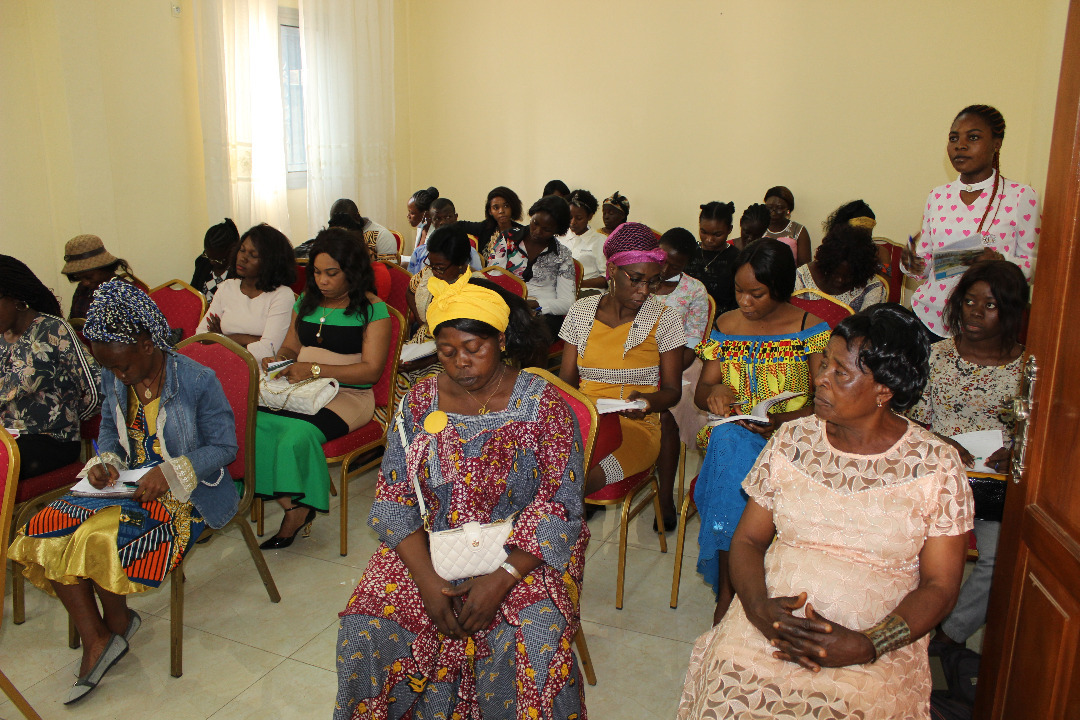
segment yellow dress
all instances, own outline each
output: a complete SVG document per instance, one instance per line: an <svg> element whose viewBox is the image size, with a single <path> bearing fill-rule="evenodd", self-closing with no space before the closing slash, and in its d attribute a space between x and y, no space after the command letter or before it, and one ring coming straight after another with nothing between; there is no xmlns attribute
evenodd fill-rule
<svg viewBox="0 0 1080 720"><path fill-rule="evenodd" d="M659 384L660 354L684 346L685 335L679 314L650 295L634 320L612 328L595 319L596 310L603 295L582 298L573 305L564 322L560 337L578 348L579 390L593 401L600 398L625 399L633 391L644 393L655 392ZM605 473L606 483L611 484L646 470L656 462L660 446L659 413L653 413L640 420L619 416L622 439L621 445L600 463Z"/></svg>
<svg viewBox="0 0 1080 720"><path fill-rule="evenodd" d="M122 595L140 593L157 586L169 571L179 563L194 537L200 535L205 524L191 503L180 503L168 492L156 501L138 504L129 498L111 498L64 496L39 511L17 535L9 548L8 557L24 566L24 575L32 584L51 595L55 594L51 583L75 584L82 578L89 578L105 590ZM161 461L156 422L160 403L158 398L140 408L132 393L128 395L128 434L133 449L129 462L132 467L154 465Z"/></svg>

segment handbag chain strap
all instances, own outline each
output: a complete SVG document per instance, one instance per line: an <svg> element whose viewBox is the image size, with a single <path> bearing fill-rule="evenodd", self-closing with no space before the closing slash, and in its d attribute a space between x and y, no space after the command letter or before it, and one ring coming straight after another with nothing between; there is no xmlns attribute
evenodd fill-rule
<svg viewBox="0 0 1080 720"><path fill-rule="evenodd" d="M266 392L272 395L278 395L285 394L285 398L280 407L274 407L266 406L268 410L275 412L285 409L291 396L295 390L302 386L310 383L318 378L311 377L296 383L291 383L286 387L281 390L275 390L266 385L264 380L264 385Z"/></svg>
<svg viewBox="0 0 1080 720"><path fill-rule="evenodd" d="M411 478L425 530L431 533L430 518L423 496L421 488L419 483L418 476L414 474ZM410 444L406 436L403 423L403 418L405 398L403 397L399 403L397 415L395 423L399 433L403 450L407 450ZM407 464L406 466L406 472L408 472Z"/></svg>

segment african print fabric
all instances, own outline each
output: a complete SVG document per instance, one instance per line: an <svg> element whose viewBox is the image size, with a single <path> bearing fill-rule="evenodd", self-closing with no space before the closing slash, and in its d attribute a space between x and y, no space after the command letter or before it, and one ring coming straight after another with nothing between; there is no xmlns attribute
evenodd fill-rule
<svg viewBox="0 0 1080 720"><path fill-rule="evenodd" d="M383 538L340 618L337 659L339 687L334 719L411 718L585 718L581 676L570 644L579 626L579 599L589 529L583 522L582 487L584 480L582 439L569 409L556 390L534 374L520 372L506 410L475 416L450 414L448 425L433 436L422 429L423 418L438 408L437 377L419 381L406 398L403 421L409 447L403 447L398 433L391 431L368 524ZM487 523L515 515L514 528L506 546L523 550L544 561L508 592L489 627L462 641L441 636L427 615L417 587L394 547L422 526L411 479L418 476L435 532L473 521Z"/></svg>

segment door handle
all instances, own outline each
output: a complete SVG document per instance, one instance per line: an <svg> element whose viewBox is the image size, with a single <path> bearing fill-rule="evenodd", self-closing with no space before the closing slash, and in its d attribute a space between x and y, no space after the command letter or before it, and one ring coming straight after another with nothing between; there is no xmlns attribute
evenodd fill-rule
<svg viewBox="0 0 1080 720"><path fill-rule="evenodd" d="M1026 456L1034 388L1038 371L1038 367L1034 356L1029 356L1022 372L1020 394L1012 400L1012 410L1015 420L1015 426L1013 436L1012 476L1014 484L1019 482L1027 466Z"/></svg>

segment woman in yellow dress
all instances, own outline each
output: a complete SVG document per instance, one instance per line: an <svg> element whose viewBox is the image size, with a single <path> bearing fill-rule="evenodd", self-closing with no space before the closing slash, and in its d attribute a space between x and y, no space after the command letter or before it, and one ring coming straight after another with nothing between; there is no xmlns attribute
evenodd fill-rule
<svg viewBox="0 0 1080 720"><path fill-rule="evenodd" d="M647 469L656 462L660 447L659 413L675 405L681 397L682 351L686 335L679 314L652 295L662 282L661 271L665 256L652 230L639 223L623 223L611 233L604 245L609 292L577 300L567 315L559 335L565 342L560 375L563 380L578 388L593 401L598 399L643 400L646 407L618 412L623 441L617 449L598 460L587 474L586 495Z"/></svg>

